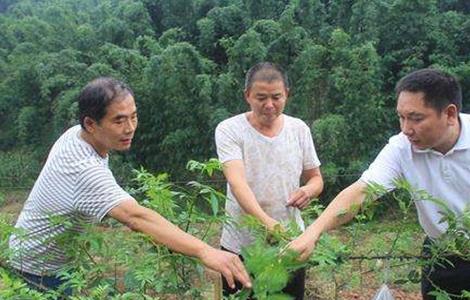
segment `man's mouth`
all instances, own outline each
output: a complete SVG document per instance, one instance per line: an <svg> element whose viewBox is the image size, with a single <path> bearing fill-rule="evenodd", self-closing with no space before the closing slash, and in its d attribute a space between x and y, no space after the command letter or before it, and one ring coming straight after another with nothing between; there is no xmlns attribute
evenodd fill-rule
<svg viewBox="0 0 470 300"><path fill-rule="evenodd" d="M131 144L132 140L132 138L127 138L119 140L122 142L120 143L127 144Z"/></svg>
<svg viewBox="0 0 470 300"><path fill-rule="evenodd" d="M409 137L409 142L415 147L419 148L420 149L424 147L424 146L419 139L410 139Z"/></svg>
<svg viewBox="0 0 470 300"><path fill-rule="evenodd" d="M264 115L269 117L277 115L278 114L274 111L266 111L265 110Z"/></svg>

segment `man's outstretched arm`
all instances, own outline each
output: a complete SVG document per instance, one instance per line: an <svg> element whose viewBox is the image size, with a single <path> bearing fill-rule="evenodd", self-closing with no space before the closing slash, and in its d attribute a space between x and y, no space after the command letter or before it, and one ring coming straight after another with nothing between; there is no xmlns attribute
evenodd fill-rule
<svg viewBox="0 0 470 300"><path fill-rule="evenodd" d="M189 256L197 257L209 268L221 273L226 278L229 285L234 287L234 280L241 282L245 287L250 288L251 286L250 278L238 256L225 251L219 250L212 247L202 241L183 231L153 210L144 207L132 200L123 202L111 210L108 215L127 226L134 231L141 232L151 237L154 242L162 244L173 250Z"/></svg>
<svg viewBox="0 0 470 300"><path fill-rule="evenodd" d="M367 184L359 180L354 183L339 193L327 207L323 213L306 229L306 231L289 244L290 249L299 252L301 260L306 260L311 254L316 244L322 233L338 227L345 223L350 221L357 213L357 209L352 209L362 205L366 195L365 191L367 186Z"/></svg>

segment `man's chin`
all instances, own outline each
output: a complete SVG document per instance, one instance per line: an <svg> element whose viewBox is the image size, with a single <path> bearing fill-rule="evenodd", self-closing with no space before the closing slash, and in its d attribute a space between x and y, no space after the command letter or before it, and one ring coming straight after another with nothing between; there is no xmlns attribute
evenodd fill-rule
<svg viewBox="0 0 470 300"><path fill-rule="evenodd" d="M121 146L119 147L114 149L115 151L120 152L126 152L130 151L131 146L130 144L125 146Z"/></svg>
<svg viewBox="0 0 470 300"><path fill-rule="evenodd" d="M429 145L425 145L421 144L418 142L411 142L412 145L415 149L420 150L425 150L430 148L430 146Z"/></svg>
<svg viewBox="0 0 470 300"><path fill-rule="evenodd" d="M419 142L420 141L410 139L409 137L408 140L411 144L413 146L417 148L421 148L422 147Z"/></svg>
<svg viewBox="0 0 470 300"><path fill-rule="evenodd" d="M267 122L272 122L276 120L280 115L276 114L266 114L268 115L264 115L264 120Z"/></svg>

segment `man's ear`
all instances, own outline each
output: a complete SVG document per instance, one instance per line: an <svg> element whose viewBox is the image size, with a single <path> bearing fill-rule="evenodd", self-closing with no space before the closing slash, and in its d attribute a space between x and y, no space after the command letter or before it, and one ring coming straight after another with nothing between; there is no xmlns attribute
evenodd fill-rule
<svg viewBox="0 0 470 300"><path fill-rule="evenodd" d="M455 125L458 121L459 111L455 104L450 104L445 108L444 113L446 114L449 124Z"/></svg>
<svg viewBox="0 0 470 300"><path fill-rule="evenodd" d="M95 131L97 123L95 120L87 116L85 116L84 119L84 126L86 131L90 133L93 133Z"/></svg>
<svg viewBox="0 0 470 300"><path fill-rule="evenodd" d="M245 89L244 92L244 96L246 101L247 101L250 93L250 89Z"/></svg>

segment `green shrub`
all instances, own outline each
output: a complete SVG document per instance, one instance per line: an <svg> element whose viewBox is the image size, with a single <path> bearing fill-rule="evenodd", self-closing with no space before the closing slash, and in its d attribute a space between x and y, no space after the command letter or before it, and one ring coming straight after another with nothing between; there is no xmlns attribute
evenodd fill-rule
<svg viewBox="0 0 470 300"><path fill-rule="evenodd" d="M39 173L41 166L39 156L38 154L24 150L16 150L18 151L0 152L0 188L17 189L26 189L31 188Z"/></svg>

